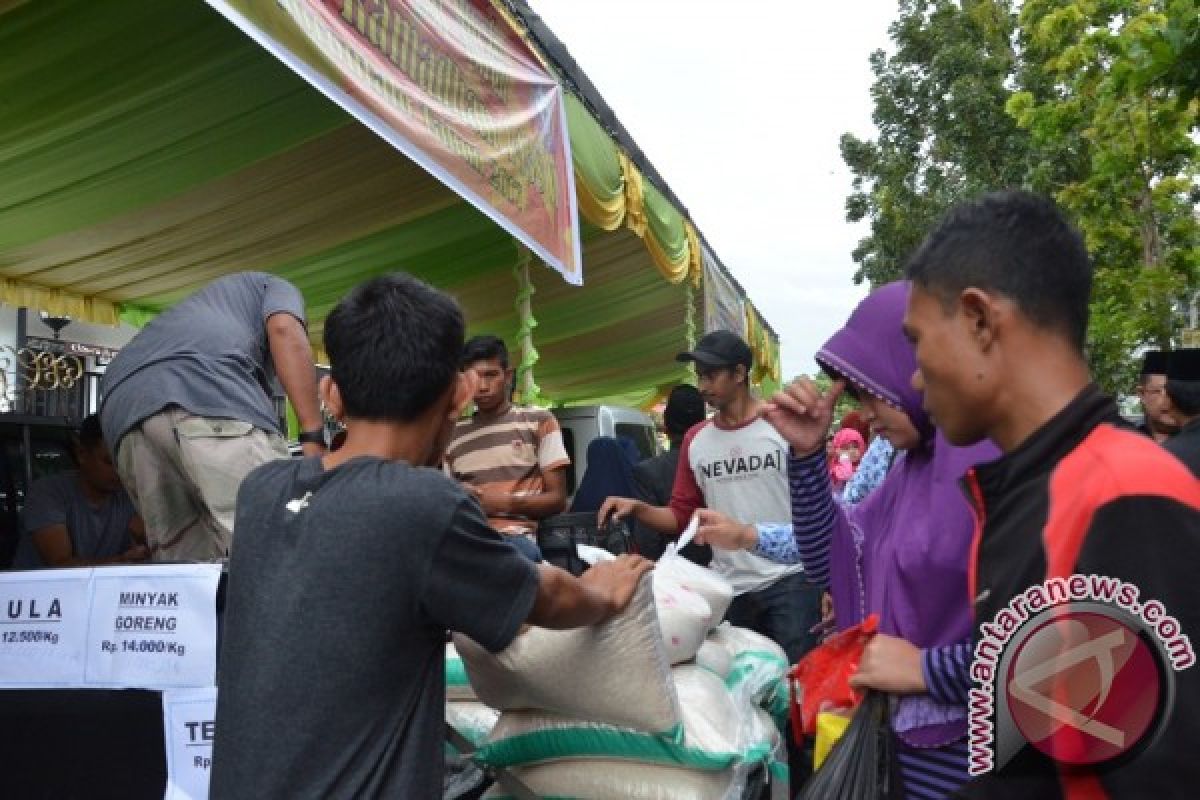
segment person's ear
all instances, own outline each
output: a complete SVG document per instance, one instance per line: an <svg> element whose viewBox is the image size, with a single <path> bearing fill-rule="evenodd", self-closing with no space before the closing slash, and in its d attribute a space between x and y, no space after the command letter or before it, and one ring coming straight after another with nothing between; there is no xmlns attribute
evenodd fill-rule
<svg viewBox="0 0 1200 800"><path fill-rule="evenodd" d="M734 374L735 382L749 384L748 376L749 374L749 370L744 364L737 364L734 368Z"/></svg>
<svg viewBox="0 0 1200 800"><path fill-rule="evenodd" d="M321 377L318 387L319 398L322 406L332 417L340 422L344 421L345 410L338 386L329 375Z"/></svg>
<svg viewBox="0 0 1200 800"><path fill-rule="evenodd" d="M1011 311L1007 304L994 295L980 289L972 287L963 290L959 297L959 309L969 337L981 352L987 352L994 346Z"/></svg>

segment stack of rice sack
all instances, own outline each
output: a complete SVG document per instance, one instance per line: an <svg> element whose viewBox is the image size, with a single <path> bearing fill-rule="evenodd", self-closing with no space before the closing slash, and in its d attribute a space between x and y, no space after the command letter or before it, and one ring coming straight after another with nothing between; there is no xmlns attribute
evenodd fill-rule
<svg viewBox="0 0 1200 800"><path fill-rule="evenodd" d="M519 636L507 650L494 655L463 636L454 640L472 689L481 702L502 712L476 757L480 763L507 768L539 796L556 798L658 800L724 800L740 797L749 772L758 765L772 765L772 774L787 780L780 732L763 705L774 702L787 667L781 650L760 636L725 625L709 632L724 615L733 595L728 583L714 573L676 557L667 557L640 585L627 611L594 628L560 631L533 628ZM497 786L486 796L495 799L507 796Z"/></svg>

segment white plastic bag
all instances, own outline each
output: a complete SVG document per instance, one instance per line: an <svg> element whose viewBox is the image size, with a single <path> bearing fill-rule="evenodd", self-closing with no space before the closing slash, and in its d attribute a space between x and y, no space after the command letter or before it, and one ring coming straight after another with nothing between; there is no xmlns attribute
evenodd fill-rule
<svg viewBox="0 0 1200 800"><path fill-rule="evenodd" d="M707 602L701 595L679 585L669 576L656 571L654 575L653 588L659 623L670 663L674 665L693 660L705 637L712 624L712 612Z"/></svg>
<svg viewBox="0 0 1200 800"><path fill-rule="evenodd" d="M711 628L721 623L733 599L733 587L726 579L712 570L698 565L679 555L672 543L657 564L654 571L657 576L698 594L708 602L712 615Z"/></svg>

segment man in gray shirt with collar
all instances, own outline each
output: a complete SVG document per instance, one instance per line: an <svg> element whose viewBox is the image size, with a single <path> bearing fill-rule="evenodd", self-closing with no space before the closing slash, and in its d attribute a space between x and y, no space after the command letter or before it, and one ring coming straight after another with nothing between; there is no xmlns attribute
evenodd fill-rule
<svg viewBox="0 0 1200 800"><path fill-rule="evenodd" d="M288 455L273 403L273 388L278 378L304 430L300 437L307 456L324 452L323 428L302 296L290 282L266 273L246 272L222 277L157 317L126 346L110 364L102 382L103 399L100 414L106 440L111 443L119 474L144 520L148 542L157 560L209 560L227 557L230 548L237 491L245 475L262 463Z"/></svg>

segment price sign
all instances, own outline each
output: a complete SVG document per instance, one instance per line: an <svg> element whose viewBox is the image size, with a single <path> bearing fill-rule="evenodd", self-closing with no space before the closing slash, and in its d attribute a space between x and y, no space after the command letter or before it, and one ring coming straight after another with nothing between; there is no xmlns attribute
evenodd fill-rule
<svg viewBox="0 0 1200 800"><path fill-rule="evenodd" d="M205 687L215 685L216 643L215 594L220 575L220 565L210 564L138 566L94 570L92 600L88 634L85 682L89 685L140 688Z"/></svg>
<svg viewBox="0 0 1200 800"><path fill-rule="evenodd" d="M85 644L90 602L90 571L64 569L9 573L0 579L0 687L20 688L70 686L78 685L84 673Z"/></svg>
<svg viewBox="0 0 1200 800"><path fill-rule="evenodd" d="M215 724L216 688L171 690L163 692L164 731L167 756L167 784L164 800L204 800L208 798Z"/></svg>

